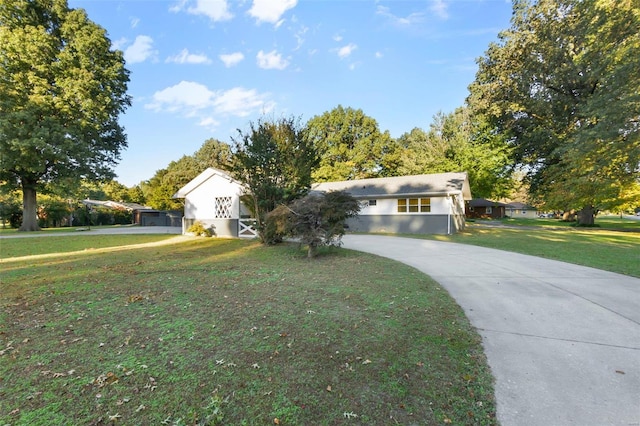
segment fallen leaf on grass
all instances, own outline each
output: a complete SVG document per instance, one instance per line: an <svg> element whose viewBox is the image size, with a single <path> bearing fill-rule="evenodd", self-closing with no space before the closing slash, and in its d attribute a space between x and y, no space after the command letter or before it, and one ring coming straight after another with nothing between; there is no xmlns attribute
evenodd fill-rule
<svg viewBox="0 0 640 426"><path fill-rule="evenodd" d="M352 412L344 412L343 415L343 417L349 419L353 418L357 418L358 416L358 415Z"/></svg>

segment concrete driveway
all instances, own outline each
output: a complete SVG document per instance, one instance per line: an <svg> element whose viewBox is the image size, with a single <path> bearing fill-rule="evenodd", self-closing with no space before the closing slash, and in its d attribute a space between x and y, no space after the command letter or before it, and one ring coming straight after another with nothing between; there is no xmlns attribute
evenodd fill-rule
<svg viewBox="0 0 640 426"><path fill-rule="evenodd" d="M71 231L43 232L24 232L12 233L8 235L0 235L0 239L5 238L23 238L36 237L59 236L76 236L84 234L87 235L102 235L125 234L174 234L178 235L182 233L182 227L156 226L145 226L126 225L122 226L99 227L87 228L69 228Z"/></svg>
<svg viewBox="0 0 640 426"><path fill-rule="evenodd" d="M640 279L556 261L474 246L406 238L368 235L346 235L343 239L344 247L390 258L412 266L429 275L449 291L481 334L487 358L495 378L498 419L503 426L618 425L640 425Z"/></svg>

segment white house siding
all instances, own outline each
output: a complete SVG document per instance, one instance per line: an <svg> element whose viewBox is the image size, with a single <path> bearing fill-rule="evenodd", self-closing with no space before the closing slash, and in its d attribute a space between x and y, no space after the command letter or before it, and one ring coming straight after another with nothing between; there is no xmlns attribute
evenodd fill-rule
<svg viewBox="0 0 640 426"><path fill-rule="evenodd" d="M357 232L375 232L421 234L431 233L436 234L446 234L458 232L464 229L464 202L461 196L453 197L422 197L411 195L406 198L430 198L430 213L398 213L397 208L397 198L362 199L363 206L358 216L347 221L347 225L350 231ZM369 200L375 200L375 205L370 205Z"/></svg>
<svg viewBox="0 0 640 426"><path fill-rule="evenodd" d="M191 225L197 221L202 222L205 227L211 227L216 236L238 236L238 220L240 216L240 206L239 197L242 191L238 183L230 180L218 175L215 175L205 181L186 195L183 224L184 233ZM231 197L230 218L222 218L216 217L216 212L215 199L219 197Z"/></svg>
<svg viewBox="0 0 640 426"><path fill-rule="evenodd" d="M525 209L515 209L508 207L507 207L505 211L506 211L506 215L512 218L521 218L534 219L538 217L538 213L537 210Z"/></svg>

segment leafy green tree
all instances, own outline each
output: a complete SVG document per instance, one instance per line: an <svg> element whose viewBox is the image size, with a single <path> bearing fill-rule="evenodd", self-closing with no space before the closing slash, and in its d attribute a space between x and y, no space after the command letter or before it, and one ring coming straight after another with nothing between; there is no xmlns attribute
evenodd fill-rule
<svg viewBox="0 0 640 426"><path fill-rule="evenodd" d="M418 128L402 135L397 141L402 149L402 161L398 171L402 175L467 171L472 194L477 197L502 197L508 194L513 184L511 173L509 149L503 137L490 132L481 117L472 116L468 108L462 107L449 114L439 113L435 116L428 132Z"/></svg>
<svg viewBox="0 0 640 426"><path fill-rule="evenodd" d="M185 156L177 162L171 162L167 168L156 171L155 175L142 186L146 202L150 207L160 210L179 210L183 207L182 200L177 200L172 198L179 188L183 186L193 178L188 176L181 175L175 169L188 162L190 162L194 159ZM180 166L175 165L180 162Z"/></svg>
<svg viewBox="0 0 640 426"><path fill-rule="evenodd" d="M118 117L130 104L130 98L126 93L130 74L125 68L122 52L113 49L105 30L90 20L83 9L69 9L66 0L1 0L0 5L0 152L0 179L11 187L22 189L24 214L21 230L30 231L37 230L36 213L36 194L43 184L71 178L109 178L122 150L127 144L123 128L118 123Z"/></svg>
<svg viewBox="0 0 640 426"><path fill-rule="evenodd" d="M345 232L345 224L346 220L357 215L360 210L360 203L348 193L343 191L335 191L326 193L310 193L303 197L295 200L287 206L281 204L267 215L267 222L274 228L274 232L281 235L286 235L298 238L301 244L307 245L308 249L307 256L310 258L315 257L318 247L332 245L337 246L341 245L341 239Z"/></svg>
<svg viewBox="0 0 640 426"><path fill-rule="evenodd" d="M118 202L130 202L130 194L129 190L126 186L115 180L111 180L101 185L106 197L106 200L110 200Z"/></svg>
<svg viewBox="0 0 640 426"><path fill-rule="evenodd" d="M310 119L307 124L307 129L310 139L316 148L320 157L319 168L312 174L315 182L336 181L397 175L397 169L400 162L400 152L396 143L390 136L388 131L381 133L376 120L366 115L361 109L345 108L339 106L330 111Z"/></svg>
<svg viewBox="0 0 640 426"><path fill-rule="evenodd" d="M195 176L210 167L224 170L228 168L232 157L231 147L227 143L211 138L206 140L200 148L193 155L198 172Z"/></svg>
<svg viewBox="0 0 640 426"><path fill-rule="evenodd" d="M144 193L140 184L136 185L133 185L135 186L128 188L127 192L128 192L127 198L130 202L139 204L144 205L146 204L146 200L144 194Z"/></svg>
<svg viewBox="0 0 640 426"><path fill-rule="evenodd" d="M5 192L0 190L0 220L2 223L2 228L6 228L7 222L13 228L18 228L22 220L22 210L20 200L20 195L15 191Z"/></svg>
<svg viewBox="0 0 640 426"><path fill-rule="evenodd" d="M640 52L640 9L636 0L607 1L603 0L540 0L536 2L516 0L511 27L499 35L499 43L493 43L478 62L479 67L468 101L477 113L486 116L493 128L513 144L516 162L527 169L532 195L549 209L581 209L580 224L593 224L594 211L634 202L628 198L637 197L640 168Z"/></svg>
<svg viewBox="0 0 640 426"><path fill-rule="evenodd" d="M251 122L246 133L238 129L238 136L233 139L235 155L229 168L234 177L245 185L248 191L247 196L256 219L259 236L263 243L271 244L278 241L278 236L270 234L265 226L266 222L266 215L280 204L286 204L305 194L311 184L311 174L319 161L314 146L307 138L304 130L296 118L282 118L270 121L262 119L255 123Z"/></svg>
<svg viewBox="0 0 640 426"><path fill-rule="evenodd" d="M57 227L61 226L63 221L68 218L71 212L71 209L68 202L60 197L49 195L45 195L41 197L38 208L38 216L39 226L44 227Z"/></svg>
<svg viewBox="0 0 640 426"><path fill-rule="evenodd" d="M166 168L158 170L155 174L144 186L145 200L151 207L161 210L179 210L183 208L183 201L171 198L178 190L202 172L209 167L224 169L228 168L231 160L231 150L229 145L214 139L209 139L192 155L186 155L176 161L171 161Z"/></svg>

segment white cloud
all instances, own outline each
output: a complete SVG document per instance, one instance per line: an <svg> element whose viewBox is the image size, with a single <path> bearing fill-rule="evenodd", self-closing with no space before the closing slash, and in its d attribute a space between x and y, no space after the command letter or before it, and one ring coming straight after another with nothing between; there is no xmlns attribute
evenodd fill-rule
<svg viewBox="0 0 640 426"><path fill-rule="evenodd" d="M175 85L154 93L152 103L145 105L145 108L151 109L158 112L162 111L175 112L179 111L184 113L189 116L193 116L197 111L212 106L215 93L211 91L205 86L198 83L187 81L182 81Z"/></svg>
<svg viewBox="0 0 640 426"><path fill-rule="evenodd" d="M143 62L148 59L153 58L157 55L157 51L153 50L153 39L150 37L145 35L137 36L133 44L126 48L124 52L124 57L127 63L133 64Z"/></svg>
<svg viewBox="0 0 640 426"><path fill-rule="evenodd" d="M337 52L338 56L342 59L343 59L350 56L353 52L353 51L357 49L357 45L353 43L349 43L349 44L344 46L340 48L334 49L333 50Z"/></svg>
<svg viewBox="0 0 640 426"><path fill-rule="evenodd" d="M378 51L376 52L375 53L375 58L379 59L383 57L384 56L382 52Z"/></svg>
<svg viewBox="0 0 640 426"><path fill-rule="evenodd" d="M227 0L181 0L169 9L171 12L179 12L185 10L190 14L199 15L204 15L209 17L213 22L230 20L234 16L229 10Z"/></svg>
<svg viewBox="0 0 640 426"><path fill-rule="evenodd" d="M229 68L234 66L236 65L244 59L244 55L240 52L233 52L235 53L227 54L223 54L219 55L220 60L224 63L225 67Z"/></svg>
<svg viewBox="0 0 640 426"><path fill-rule="evenodd" d="M212 61L205 55L189 53L188 49L183 49L180 53L174 56L167 58L166 62L173 62L181 64L208 64Z"/></svg>
<svg viewBox="0 0 640 426"><path fill-rule="evenodd" d="M389 7L378 5L377 7L376 14L385 17L393 25L401 27L405 27L410 26L424 22L424 13L415 12L405 17L400 17L395 15L391 12ZM442 0L435 0L440 1Z"/></svg>
<svg viewBox="0 0 640 426"><path fill-rule="evenodd" d="M430 10L435 13L435 15L444 20L448 19L449 16L448 11L448 5L445 0L431 0Z"/></svg>
<svg viewBox="0 0 640 426"><path fill-rule="evenodd" d="M135 29L138 25L140 21L140 19L135 17L131 17L130 20L130 24L132 29Z"/></svg>
<svg viewBox="0 0 640 426"><path fill-rule="evenodd" d="M275 50L270 52L266 53L260 49L256 57L258 66L263 69L275 69L282 70L286 68L289 64L288 60L282 58L282 55Z"/></svg>
<svg viewBox="0 0 640 426"><path fill-rule="evenodd" d="M337 34L333 36L333 40L337 42L338 42L342 41L343 37L341 36L343 35Z"/></svg>
<svg viewBox="0 0 640 426"><path fill-rule="evenodd" d="M198 119L198 125L210 128L214 128L220 124L220 118L227 116L245 117L257 113L262 114L267 113L274 109L275 103L269 99L270 95L266 93L260 93L254 89L246 89L242 87L236 87L228 90L214 91L202 84L190 81L182 81L177 84L154 93L151 103L145 104L145 108L157 112L165 112L178 114L185 117Z"/></svg>
<svg viewBox="0 0 640 426"><path fill-rule="evenodd" d="M252 6L248 12L250 16L254 17L258 23L265 22L272 23L279 27L282 23L282 15L288 10L296 6L298 0L253 0Z"/></svg>
<svg viewBox="0 0 640 426"><path fill-rule="evenodd" d="M275 104L267 99L268 95L264 94L260 94L254 89L246 89L241 87L237 87L226 91L220 92L216 97L214 103L215 111L218 113L244 117L256 112L267 113L272 110Z"/></svg>
<svg viewBox="0 0 640 426"><path fill-rule="evenodd" d="M294 35L296 39L297 43L296 47L293 50L295 51L300 49L304 43L305 41L304 35L306 34L309 28L304 26L302 26Z"/></svg>
<svg viewBox="0 0 640 426"><path fill-rule="evenodd" d="M126 45L128 42L128 40L124 37L112 42L112 48L116 50L123 50Z"/></svg>
<svg viewBox="0 0 640 426"><path fill-rule="evenodd" d="M198 124L200 126L214 129L218 127L220 124L220 122L216 120L212 117L203 117Z"/></svg>

